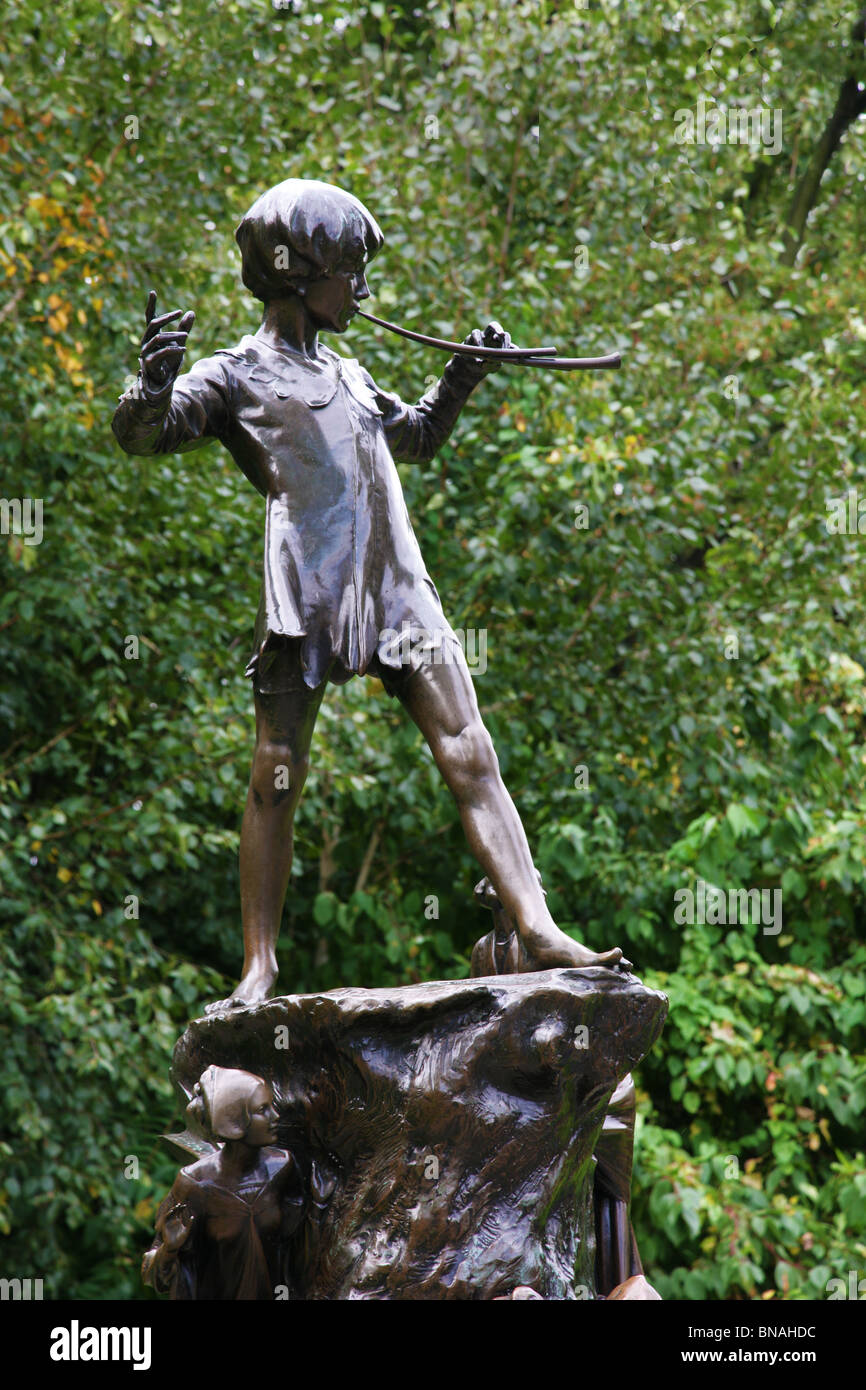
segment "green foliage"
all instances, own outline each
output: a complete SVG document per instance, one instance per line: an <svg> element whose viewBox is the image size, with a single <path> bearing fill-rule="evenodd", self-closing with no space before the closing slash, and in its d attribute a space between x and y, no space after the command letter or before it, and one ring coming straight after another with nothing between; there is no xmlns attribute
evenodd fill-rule
<svg viewBox="0 0 866 1390"><path fill-rule="evenodd" d="M157 1141L172 1119L168 1054L185 1021L239 972L236 845L252 740L251 693L243 677L261 572L262 504L221 450L155 461L122 456L108 431L114 402L134 364L146 291L197 313L191 357L228 345L255 326L255 305L241 288L231 231L256 194L289 174L328 178L357 192L384 227L387 244L371 268L372 311L452 338L497 316L518 341L626 354L621 374L575 378L507 369L478 389L452 440L428 469L401 469L421 547L454 625L487 632L487 668L475 676L480 701L560 923L599 949L618 942L673 1006L664 1036L643 1067L635 1217L647 1271L667 1297L824 1297L828 1278L866 1269L863 1121L866 708L861 534L828 531L828 501L862 485L864 158L862 131L852 126L825 175L797 265L784 265L782 231L801 163L816 145L849 65L846 25L831 5L596 3L313 3L58 0L51 8L11 0L0 37L0 493L44 500L44 541L0 535L0 791L3 1273L44 1277L49 1295L140 1297L136 1264L173 1166ZM296 857L280 948L283 988L300 991L458 976L486 924L470 900L475 876L454 808L418 735L376 683L356 681L326 697L296 831ZM782 111L782 148L677 143L678 113L702 97ZM783 928L676 923L674 894L701 879L721 889L782 890ZM342 344L386 387L414 400L443 359L356 325Z"/></svg>

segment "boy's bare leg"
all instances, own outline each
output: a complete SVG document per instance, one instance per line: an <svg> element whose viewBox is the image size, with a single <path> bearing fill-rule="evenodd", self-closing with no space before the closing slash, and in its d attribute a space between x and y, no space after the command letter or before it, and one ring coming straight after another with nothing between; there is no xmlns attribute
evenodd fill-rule
<svg viewBox="0 0 866 1390"><path fill-rule="evenodd" d="M572 940L554 924L537 878L523 826L502 778L491 738L482 722L472 681L463 653L454 647L447 662L426 664L409 676L397 696L427 740L437 764L456 801L471 850L489 878L505 910L513 920L538 969L560 966L617 966L623 956L619 947L599 954Z"/></svg>
<svg viewBox="0 0 866 1390"><path fill-rule="evenodd" d="M315 723L325 686L312 690L298 678L291 690L277 694L255 693L256 744L240 839L240 877L244 956L243 977L231 996L208 1006L208 1011L259 1002L269 997L278 976L275 949L292 865L294 816L309 767L309 751Z"/></svg>

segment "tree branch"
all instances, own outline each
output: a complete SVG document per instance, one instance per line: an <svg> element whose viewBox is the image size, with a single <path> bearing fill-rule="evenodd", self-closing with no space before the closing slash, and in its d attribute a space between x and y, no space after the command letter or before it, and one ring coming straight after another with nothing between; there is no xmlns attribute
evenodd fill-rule
<svg viewBox="0 0 866 1390"><path fill-rule="evenodd" d="M384 823L380 821L375 824L371 834L356 881L353 892L357 893L362 891L365 887L382 832Z"/></svg>
<svg viewBox="0 0 866 1390"><path fill-rule="evenodd" d="M866 8L864 6L852 30L848 72L840 87L835 107L825 126L814 153L795 190L788 216L784 238L785 246L781 259L783 264L793 265L804 237L808 217L817 200L821 181L847 129L866 109Z"/></svg>

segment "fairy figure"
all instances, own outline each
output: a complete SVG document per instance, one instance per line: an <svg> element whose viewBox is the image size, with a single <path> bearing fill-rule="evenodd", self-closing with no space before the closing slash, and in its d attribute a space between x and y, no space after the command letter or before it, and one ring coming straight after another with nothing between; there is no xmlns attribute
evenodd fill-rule
<svg viewBox="0 0 866 1390"><path fill-rule="evenodd" d="M292 1153L275 1145L278 1117L270 1085L260 1077L244 1070L210 1066L197 1081L187 1114L193 1127L208 1137L203 1156L179 1172L170 1193L157 1211L155 1240L143 1259L142 1276L154 1289L179 1300L272 1300L289 1285L290 1239L302 1224L309 1206L302 1176Z"/></svg>

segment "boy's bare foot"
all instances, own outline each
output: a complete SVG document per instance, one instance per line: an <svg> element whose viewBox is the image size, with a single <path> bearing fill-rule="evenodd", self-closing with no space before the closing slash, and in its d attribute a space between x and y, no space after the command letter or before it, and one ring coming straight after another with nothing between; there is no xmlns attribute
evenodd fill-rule
<svg viewBox="0 0 866 1390"><path fill-rule="evenodd" d="M560 967L581 969L600 966L626 973L632 970L632 963L624 958L620 947L598 953L567 936L551 919L539 927L519 929L503 907L489 878L485 877L475 886L474 895L477 902L492 911L495 929L477 942L472 953L471 976L526 973ZM536 870L539 887L542 879Z"/></svg>
<svg viewBox="0 0 866 1390"><path fill-rule="evenodd" d="M515 930L503 930L501 921L494 930L475 944L472 954L470 975L474 978L484 976L528 973L555 968L585 968L599 966L623 973L631 973L632 963L624 958L619 948L597 953L570 938L555 927L552 932L522 935ZM533 944L527 946L527 936Z"/></svg>
<svg viewBox="0 0 866 1390"><path fill-rule="evenodd" d="M255 968L246 973L232 994L225 999L215 1001L204 1006L206 1014L254 1005L265 1001L270 997L277 978L276 970Z"/></svg>
<svg viewBox="0 0 866 1390"><path fill-rule="evenodd" d="M616 947L604 952L596 952L572 939L559 929L554 927L521 932L521 939L525 950L532 962L531 969L540 970L558 967L584 968L602 966L626 972L631 969L631 962L625 959L620 948Z"/></svg>

